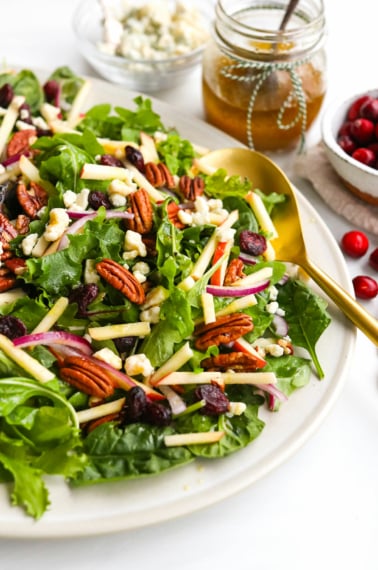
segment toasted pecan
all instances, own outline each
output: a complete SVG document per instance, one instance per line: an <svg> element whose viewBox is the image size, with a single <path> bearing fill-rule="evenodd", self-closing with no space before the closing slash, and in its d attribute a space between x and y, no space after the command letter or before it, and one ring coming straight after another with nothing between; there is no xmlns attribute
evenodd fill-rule
<svg viewBox="0 0 378 570"><path fill-rule="evenodd" d="M18 201L27 216L28 216L32 219L36 219L39 211L43 206L47 205L48 199L48 195L46 191L38 184L32 181L31 181L28 189L23 181L20 181L17 186L16 193Z"/></svg>
<svg viewBox="0 0 378 570"><path fill-rule="evenodd" d="M209 357L201 361L201 366L208 371L226 371L230 369L240 372L255 371L258 367L257 365L258 359L252 355L241 352L230 352L232 353L221 354Z"/></svg>
<svg viewBox="0 0 378 570"><path fill-rule="evenodd" d="M36 129L32 128L28 129L21 130L13 134L7 145L6 153L8 158L21 154L27 153L30 149L30 147L36 137Z"/></svg>
<svg viewBox="0 0 378 570"><path fill-rule="evenodd" d="M100 276L112 286L119 291L133 303L140 305L144 303L145 299L145 292L142 286L130 271L118 263L111 259L104 259L96 264L96 269Z"/></svg>
<svg viewBox="0 0 378 570"><path fill-rule="evenodd" d="M243 272L244 266L243 262L239 259L235 257L229 264L226 270L224 281L224 285L230 285L239 279L245 277L245 275Z"/></svg>
<svg viewBox="0 0 378 570"><path fill-rule="evenodd" d="M173 176L166 165L163 163L159 163L149 162L145 164L145 175L147 179L151 185L157 188L161 187L165 187L171 189L175 188L176 184Z"/></svg>
<svg viewBox="0 0 378 570"><path fill-rule="evenodd" d="M218 346L221 344L227 344L248 333L253 329L253 324L252 319L249 315L242 313L234 313L234 314L218 317L214 322L206 324L200 324L195 327L194 334L197 337L195 341L195 347L199 350L205 350L210 346Z"/></svg>
<svg viewBox="0 0 378 570"><path fill-rule="evenodd" d="M179 184L179 188L182 194L186 200L193 201L199 196L201 196L204 192L205 185L204 180L200 176L196 176L193 178L187 175L180 176Z"/></svg>
<svg viewBox="0 0 378 570"><path fill-rule="evenodd" d="M79 390L89 395L102 399L106 398L112 395L114 391L114 385L111 379L102 368L87 358L80 356L67 356L64 360L60 367L60 375L61 379L67 382Z"/></svg>
<svg viewBox="0 0 378 570"><path fill-rule="evenodd" d="M129 211L133 214L133 218L127 220L127 228L143 235L148 233L152 230L153 224L153 209L150 201L148 192L145 189L141 188L129 195L130 206Z"/></svg>

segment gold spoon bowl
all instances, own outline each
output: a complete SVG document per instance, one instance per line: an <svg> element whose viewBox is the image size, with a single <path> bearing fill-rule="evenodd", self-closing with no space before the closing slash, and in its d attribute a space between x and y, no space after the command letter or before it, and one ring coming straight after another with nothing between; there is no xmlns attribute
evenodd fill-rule
<svg viewBox="0 0 378 570"><path fill-rule="evenodd" d="M342 287L332 278L310 260L306 249L297 202L294 190L289 180L278 166L272 161L261 153L245 148L225 148L208 153L200 162L211 168L223 168L231 175L238 175L250 179L254 187L266 193L273 191L280 194L285 194L288 198L283 207L278 208L273 220L279 236L271 241L275 251L277 260L293 263L301 267L338 307L350 321L364 333L374 344L378 346L378 321L371 315Z"/></svg>

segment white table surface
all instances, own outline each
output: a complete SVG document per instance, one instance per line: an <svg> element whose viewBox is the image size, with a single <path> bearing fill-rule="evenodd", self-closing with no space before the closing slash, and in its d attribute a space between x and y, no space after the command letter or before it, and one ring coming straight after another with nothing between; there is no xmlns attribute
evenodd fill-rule
<svg viewBox="0 0 378 570"><path fill-rule="evenodd" d="M376 547L378 532L378 373L376 348L358 331L355 353L344 390L324 422L312 437L296 454L267 476L243 491L215 505L178 519L142 529L108 535L76 539L38 540L0 539L0 567L5 570L25 567L29 570L106 569L130 568L164 570L175 567L181 570L195 568L281 570L336 568L373 570L377 569ZM0 40L0 59L10 65L51 70L60 65L69 65L75 72L96 76L77 52L70 23L77 0L12 0L3 4ZM331 0L325 0L328 25L328 47L329 88L326 101L337 96L342 97L377 86L374 59L376 51L376 21L372 0L359 0L358 4ZM203 118L199 71L186 83L175 90L156 93L157 97L194 116ZM317 209L337 240L352 226L327 207L309 185L302 182L298 186ZM351 277L368 271L365 259L347 262ZM363 304L377 317L378 299ZM317 142L320 133L318 120L311 134L309 142ZM378 246L378 237L369 235L373 247ZM290 163L286 159L285 168L290 175Z"/></svg>

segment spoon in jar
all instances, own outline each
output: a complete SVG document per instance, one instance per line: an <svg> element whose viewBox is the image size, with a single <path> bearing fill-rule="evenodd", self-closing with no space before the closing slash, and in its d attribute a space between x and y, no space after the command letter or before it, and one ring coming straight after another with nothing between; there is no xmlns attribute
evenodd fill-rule
<svg viewBox="0 0 378 570"><path fill-rule="evenodd" d="M245 148L227 148L210 152L199 160L199 170L210 173L220 168L225 169L229 175L239 175L252 181L254 186L264 192L274 192L287 195L285 206L278 208L273 220L274 225L277 230L278 237L271 240L277 260L294 263L302 268L339 308L350 321L357 327L378 347L378 321L371 316L361 305L356 302L350 294L328 275L311 261L306 250L297 201L293 188L287 177L275 163L261 153Z"/></svg>
<svg viewBox="0 0 378 570"><path fill-rule="evenodd" d="M299 2L299 0L290 0L287 6L282 19L279 27L279 31L284 31L288 22L296 8Z"/></svg>

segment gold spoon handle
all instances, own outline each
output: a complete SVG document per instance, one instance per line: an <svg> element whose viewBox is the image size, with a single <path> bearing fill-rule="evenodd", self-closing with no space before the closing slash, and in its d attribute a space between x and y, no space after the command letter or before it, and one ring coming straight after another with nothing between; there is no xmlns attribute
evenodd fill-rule
<svg viewBox="0 0 378 570"><path fill-rule="evenodd" d="M310 261L306 258L305 262L301 264L303 268L308 274L317 284L353 323L378 347L378 321L371 315L359 304L354 300L352 296L339 285L330 277Z"/></svg>

